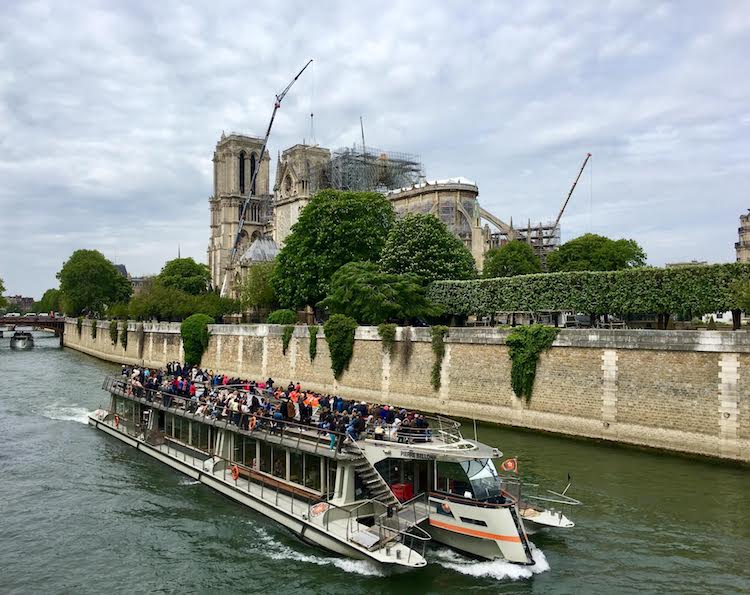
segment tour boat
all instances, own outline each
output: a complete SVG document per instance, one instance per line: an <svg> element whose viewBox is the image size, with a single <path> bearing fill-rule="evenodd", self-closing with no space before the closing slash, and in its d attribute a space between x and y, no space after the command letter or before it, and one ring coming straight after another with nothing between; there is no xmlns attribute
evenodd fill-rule
<svg viewBox="0 0 750 595"><path fill-rule="evenodd" d="M430 428L407 428L349 439L343 434L287 421L255 416L239 425L192 412L196 402L174 395L130 386L126 378L107 378L102 388L111 394L110 407L90 414L88 423L283 525L308 542L348 557L370 560L380 564L415 568L426 566L425 545L431 539L464 552L487 559L502 559L527 566L534 563L517 496L505 489L492 460L503 456L496 448L462 437L459 423L444 417L427 417Z"/></svg>
<svg viewBox="0 0 750 595"><path fill-rule="evenodd" d="M33 337L31 333L26 331L15 331L10 340L10 348L18 350L27 350L33 348L34 344Z"/></svg>

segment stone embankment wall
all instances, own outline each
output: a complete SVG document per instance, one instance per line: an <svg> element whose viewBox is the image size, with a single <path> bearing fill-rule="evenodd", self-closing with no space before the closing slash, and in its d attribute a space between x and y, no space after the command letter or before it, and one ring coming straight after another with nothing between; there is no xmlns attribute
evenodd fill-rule
<svg viewBox="0 0 750 595"><path fill-rule="evenodd" d="M217 325L210 327L210 341L202 363L204 367L247 378L273 378L278 382L299 381L314 390L445 414L522 427L750 462L750 333L710 331L584 330L562 330L551 349L541 355L531 400L516 398L510 386L510 361L505 341L508 331L486 328L452 328L447 338L439 391L432 390L430 378L433 359L429 329L399 328L392 353L385 352L375 327L361 327L357 330L353 360L339 382L333 379L327 346L321 329L318 338L316 359L310 361L308 327L297 327L285 355L282 349L282 327L266 325ZM158 366L183 357L178 324L128 323L128 350L110 342L107 322L100 322L95 341L86 320L79 337L74 319L66 325L64 345L110 361Z"/></svg>

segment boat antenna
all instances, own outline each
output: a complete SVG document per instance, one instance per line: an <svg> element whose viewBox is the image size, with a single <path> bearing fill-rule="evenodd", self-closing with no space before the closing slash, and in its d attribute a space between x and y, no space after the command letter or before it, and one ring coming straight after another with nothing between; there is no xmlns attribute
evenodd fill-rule
<svg viewBox="0 0 750 595"><path fill-rule="evenodd" d="M477 429L476 420L474 417L473 421L474 431L474 439L476 443L478 440L477 433Z"/></svg>
<svg viewBox="0 0 750 595"><path fill-rule="evenodd" d="M571 486L572 482L570 473L568 471L567 478L567 485L563 491L562 491L561 495L565 496L568 490Z"/></svg>
<svg viewBox="0 0 750 595"><path fill-rule="evenodd" d="M253 194L253 188L255 187L256 179L261 168L259 164L253 172L249 187L250 191L244 201L240 212L239 223L234 243L229 258L229 266L225 272L221 288L221 296L226 297L228 293L228 270L234 263L237 253L247 213ZM276 114L281 105L282 101L287 93L302 74L313 61L311 58L284 89L280 93L275 96L274 106L260 152L260 162L262 162Z"/></svg>

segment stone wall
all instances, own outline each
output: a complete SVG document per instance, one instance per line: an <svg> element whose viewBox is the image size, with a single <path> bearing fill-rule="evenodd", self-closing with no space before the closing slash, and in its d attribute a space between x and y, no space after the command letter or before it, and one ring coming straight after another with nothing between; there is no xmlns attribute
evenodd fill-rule
<svg viewBox="0 0 750 595"><path fill-rule="evenodd" d="M353 360L338 382L333 378L328 350L322 329L318 330L317 355L312 362L309 355L310 340L307 326L297 326L287 351L283 354L282 327L269 325L213 325L203 367L246 378L274 378L278 384L296 380L315 390L502 424L750 462L750 332L614 330L562 330L551 349L541 355L531 400L517 399L510 386L510 362L505 342L507 331L485 328L452 328L447 338L439 392L429 384L433 362L429 328L399 328L392 353L384 352L376 327L357 328ZM178 324L128 323L128 350L110 342L107 322L100 322L96 340L91 339L89 321L85 321L80 337L73 319L66 322L65 345L110 361L158 366L183 357Z"/></svg>

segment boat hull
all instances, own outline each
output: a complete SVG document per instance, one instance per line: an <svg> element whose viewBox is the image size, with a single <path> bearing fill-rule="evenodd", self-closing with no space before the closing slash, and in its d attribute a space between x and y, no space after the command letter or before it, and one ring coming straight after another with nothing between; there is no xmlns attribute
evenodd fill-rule
<svg viewBox="0 0 750 595"><path fill-rule="evenodd" d="M10 341L10 348L16 350L29 350L33 348L34 344L33 339L25 337L20 338L12 337Z"/></svg>

